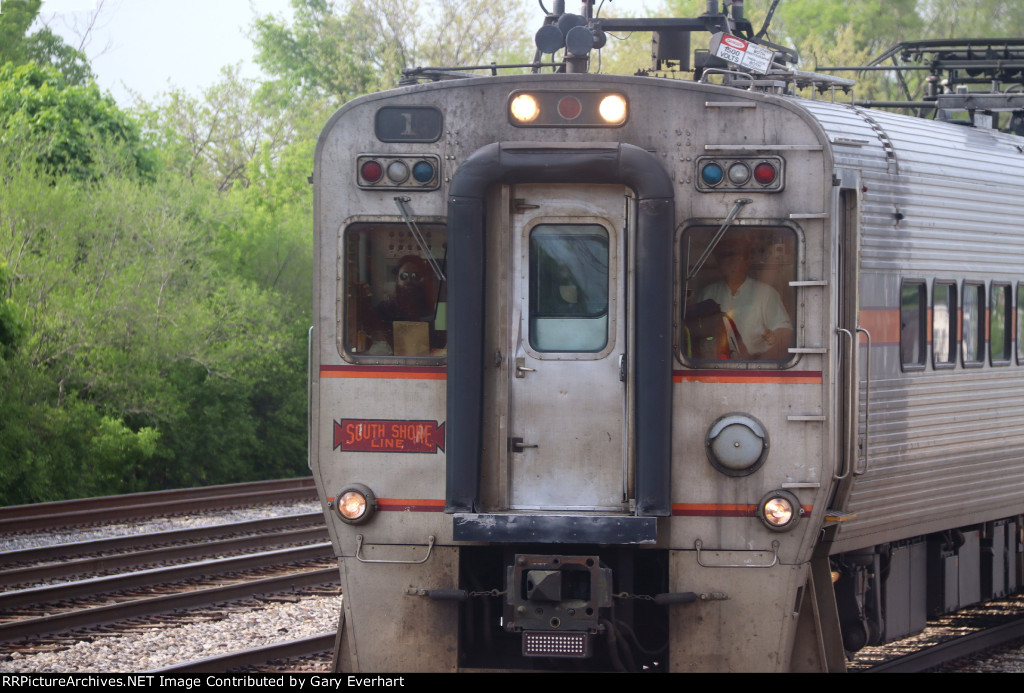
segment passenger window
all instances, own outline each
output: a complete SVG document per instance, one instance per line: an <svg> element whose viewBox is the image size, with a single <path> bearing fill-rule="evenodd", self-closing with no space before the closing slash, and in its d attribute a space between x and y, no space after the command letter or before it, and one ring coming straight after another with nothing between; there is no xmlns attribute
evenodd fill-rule
<svg viewBox="0 0 1024 693"><path fill-rule="evenodd" d="M994 365L1006 365L1010 362L1012 351L1012 324L1013 319L1011 285L1001 284L992 283L991 288L989 319L989 346L990 362Z"/></svg>
<svg viewBox="0 0 1024 693"><path fill-rule="evenodd" d="M529 343L538 352L600 352L608 343L609 270L609 234L605 228L596 224L540 224L530 231L529 308Z"/></svg>
<svg viewBox="0 0 1024 693"><path fill-rule="evenodd" d="M984 355L984 340L985 312L986 306L984 285L965 282L963 286L963 306L961 332L962 336L961 351L962 363L966 366L982 366Z"/></svg>
<svg viewBox="0 0 1024 693"><path fill-rule="evenodd" d="M900 346L901 362L904 370L915 370L924 368L926 349L926 289L924 281L904 281L901 290L900 319Z"/></svg>
<svg viewBox="0 0 1024 693"><path fill-rule="evenodd" d="M713 244L717 226L694 226L682 234L682 329L680 347L685 361L711 367L735 367L737 362L785 362L790 360L789 348L794 345L795 289L789 284L796 279L798 241L795 231L786 227L731 227Z"/></svg>
<svg viewBox="0 0 1024 693"><path fill-rule="evenodd" d="M446 284L443 280L447 237L446 228L439 224L418 224L418 235L403 223L353 223L343 233L343 272L345 295L342 333L346 353L354 357L442 357L446 355Z"/></svg>
<svg viewBox="0 0 1024 693"><path fill-rule="evenodd" d="M933 363L935 368L950 368L955 366L957 355L957 343L958 339L957 322L958 313L957 292L957 286L952 283L936 282L933 288Z"/></svg>

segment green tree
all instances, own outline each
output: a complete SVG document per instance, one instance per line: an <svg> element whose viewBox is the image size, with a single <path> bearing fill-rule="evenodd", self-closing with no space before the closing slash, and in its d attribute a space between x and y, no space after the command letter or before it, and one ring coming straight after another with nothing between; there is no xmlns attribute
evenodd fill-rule
<svg viewBox="0 0 1024 693"><path fill-rule="evenodd" d="M1024 35L1024 4L1014 0L920 0L921 12L927 27L926 38L978 38L1019 37Z"/></svg>
<svg viewBox="0 0 1024 693"><path fill-rule="evenodd" d="M111 97L103 95L94 83L79 85L71 82L55 68L29 63L19 65L9 62L0 67L0 145L17 152L32 151L39 162L52 174L67 173L80 178L88 178L95 175L94 167L97 142L109 142L119 147L118 155L136 175L149 173L152 163L140 141L137 126L116 104Z"/></svg>
<svg viewBox="0 0 1024 693"><path fill-rule="evenodd" d="M3 501L16 502L204 483L219 483L298 473L304 463L304 326L308 324L308 307L299 316L284 297L245 277L222 251L223 229L242 222L242 216L202 180L197 183L164 175L144 182L115 168L118 150L107 143L89 156L105 168L90 180L48 173L31 157L20 160L7 149L0 158L0 256L7 258L5 304L23 330L15 342L16 354L0 363L0 477L6 489Z"/></svg>
<svg viewBox="0 0 1024 693"><path fill-rule="evenodd" d="M290 89L319 96L336 105L362 94L396 85L402 68L418 66L442 66L479 64L493 60L522 62L533 53L525 39L524 16L520 7L496 3L468 3L455 0L438 0L428 6L400 0L349 0L338 3L328 0L292 0L293 18L291 22L279 17L267 16L261 18L254 24L254 42L258 51L257 62Z"/></svg>
<svg viewBox="0 0 1024 693"><path fill-rule="evenodd" d="M27 32L37 17L40 9L42 0L8 0L2 7L0 14L0 63L11 62L18 64L28 61L26 41Z"/></svg>
<svg viewBox="0 0 1024 693"><path fill-rule="evenodd" d="M10 296L12 285L6 269L7 265L6 261L0 258L0 359L8 358L15 353L22 338L24 329L18 316L18 312L13 300Z"/></svg>
<svg viewBox="0 0 1024 693"><path fill-rule="evenodd" d="M205 176L221 193L236 186L247 187L251 182L250 164L259 157L277 158L282 149L299 137L314 139L316 135L306 125L313 118L322 123L329 113L324 109L318 109L316 104L285 99L260 88L257 81L241 77L237 66L223 68L221 80L195 97L180 89L171 89L156 103L139 102L134 110L145 126L145 139L158 152L167 168L181 173L191 180Z"/></svg>
<svg viewBox="0 0 1024 693"><path fill-rule="evenodd" d="M31 62L57 69L70 84L83 85L93 80L94 76L84 54L67 44L46 26L31 34L27 33L38 17L42 0L4 0L0 14L0 65L9 62L19 65Z"/></svg>

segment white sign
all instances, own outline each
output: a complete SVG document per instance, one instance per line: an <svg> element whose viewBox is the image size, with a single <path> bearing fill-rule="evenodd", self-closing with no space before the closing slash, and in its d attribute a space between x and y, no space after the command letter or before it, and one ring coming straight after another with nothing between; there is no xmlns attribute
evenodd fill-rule
<svg viewBox="0 0 1024 693"><path fill-rule="evenodd" d="M772 51L764 47L729 34L720 33L713 36L709 47L712 54L731 63L751 70L756 73L763 74L767 73L772 63L773 55Z"/></svg>

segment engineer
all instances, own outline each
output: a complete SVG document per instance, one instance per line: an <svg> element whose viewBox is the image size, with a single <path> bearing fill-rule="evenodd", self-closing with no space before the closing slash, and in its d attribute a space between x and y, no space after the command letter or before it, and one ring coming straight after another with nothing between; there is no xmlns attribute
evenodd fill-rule
<svg viewBox="0 0 1024 693"><path fill-rule="evenodd" d="M788 348L792 345L793 331L792 323L779 294L774 288L749 276L751 264L751 248L747 238L724 238L714 253L723 278L702 289L700 300L714 300L727 318L727 332L731 332L730 339L731 357L740 360L760 360L781 361L789 359ZM738 331L738 338L733 335Z"/></svg>

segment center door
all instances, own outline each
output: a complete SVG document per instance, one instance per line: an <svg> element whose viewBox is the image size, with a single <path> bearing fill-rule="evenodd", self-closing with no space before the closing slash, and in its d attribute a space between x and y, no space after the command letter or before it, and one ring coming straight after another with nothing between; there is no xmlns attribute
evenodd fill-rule
<svg viewBox="0 0 1024 693"><path fill-rule="evenodd" d="M510 508L523 510L627 511L631 486L628 417L627 267L629 198L622 186L515 186L511 208L511 258L508 345L508 456Z"/></svg>

